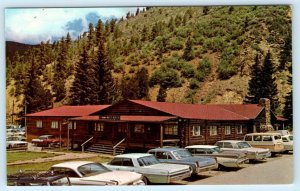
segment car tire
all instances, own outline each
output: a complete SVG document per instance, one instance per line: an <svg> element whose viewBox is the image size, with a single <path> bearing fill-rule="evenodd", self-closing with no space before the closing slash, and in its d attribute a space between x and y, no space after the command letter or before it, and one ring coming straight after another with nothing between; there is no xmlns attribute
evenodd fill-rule
<svg viewBox="0 0 300 191"><path fill-rule="evenodd" d="M144 176L142 179L145 184L145 185L149 185L150 183L150 182L147 177Z"/></svg>

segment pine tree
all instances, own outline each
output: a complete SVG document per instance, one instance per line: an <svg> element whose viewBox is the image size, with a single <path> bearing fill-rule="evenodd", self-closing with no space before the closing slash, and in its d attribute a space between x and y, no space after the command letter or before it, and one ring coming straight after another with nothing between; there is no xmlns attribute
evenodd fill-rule
<svg viewBox="0 0 300 191"><path fill-rule="evenodd" d="M67 62L67 48L66 43L64 37L62 37L60 44L60 50L57 61L56 62L54 68L54 79L52 86L52 90L54 91L55 101L58 102L65 98L66 94L65 84L67 76L66 70Z"/></svg>
<svg viewBox="0 0 300 191"><path fill-rule="evenodd" d="M175 22L173 18L174 17L171 17L168 24L168 27L171 33L172 32L175 30Z"/></svg>
<svg viewBox="0 0 300 191"><path fill-rule="evenodd" d="M115 87L114 80L111 73L112 65L111 60L109 59L107 51L103 40L102 39L99 43L97 56L94 63L95 67L96 78L97 92L96 91L97 97L97 103L100 104L111 104L114 100L114 95Z"/></svg>
<svg viewBox="0 0 300 191"><path fill-rule="evenodd" d="M141 35L141 41L144 41L142 42L149 40L149 30L147 26L145 25L144 25Z"/></svg>
<svg viewBox="0 0 300 191"><path fill-rule="evenodd" d="M148 98L149 86L148 82L149 80L148 70L144 67L142 67L136 74L137 87L138 87L137 95L137 99L139 99Z"/></svg>
<svg viewBox="0 0 300 191"><path fill-rule="evenodd" d="M23 118L22 123L25 123L24 122L25 106L26 108L26 113L31 113L40 111L45 110L50 108L52 104L52 96L49 90L44 87L41 82L39 77L36 72L37 68L37 63L35 57L34 59L32 54L32 61L29 70L26 75L26 79L24 91L24 97L23 102L21 106L21 111L18 115Z"/></svg>
<svg viewBox="0 0 300 191"><path fill-rule="evenodd" d="M292 41L291 32L288 32L288 34L285 39L284 42L282 49L280 53L280 63L278 68L279 70L283 70L285 69L287 64L292 62Z"/></svg>
<svg viewBox="0 0 300 191"><path fill-rule="evenodd" d="M101 41L100 40L104 38L104 25L101 19L99 19L96 27L96 45L99 45L97 44Z"/></svg>
<svg viewBox="0 0 300 191"><path fill-rule="evenodd" d="M135 15L135 16L139 15L140 11L138 7Z"/></svg>
<svg viewBox="0 0 300 191"><path fill-rule="evenodd" d="M95 38L95 34L94 27L92 23L89 24L88 40L88 47L91 48L93 47L95 43L94 44Z"/></svg>
<svg viewBox="0 0 300 191"><path fill-rule="evenodd" d="M285 103L283 112L283 116L287 119L288 119L287 126L289 126L293 131L293 89L291 89L291 91L286 95L285 99ZM292 86L292 65L291 63L288 67L288 71L290 72L290 76L288 78L288 84Z"/></svg>
<svg viewBox="0 0 300 191"><path fill-rule="evenodd" d="M251 72L250 74L251 78L248 83L248 93L246 97L245 98L244 102L247 103L255 104L259 103L259 99L262 98L263 98L262 91L261 93L260 87L262 87L264 83L263 80L262 72L260 66L260 62L258 53L257 55L256 53L255 62L252 67Z"/></svg>
<svg viewBox="0 0 300 191"><path fill-rule="evenodd" d="M278 100L277 96L278 92L277 89L276 78L274 77L274 73L275 73L273 64L271 58L271 54L269 50L265 58L262 68L262 73L264 85L261 87L261 91L262 95L266 98L269 98L271 102L271 109L275 112L278 107Z"/></svg>
<svg viewBox="0 0 300 191"><path fill-rule="evenodd" d="M193 49L193 39L192 41L191 37L189 37L186 42L184 52L182 58L187 61L188 61L192 60L195 56Z"/></svg>
<svg viewBox="0 0 300 191"><path fill-rule="evenodd" d="M160 102L165 102L166 100L167 92L166 94L166 89L162 84L159 89L159 91L157 97L157 101Z"/></svg>
<svg viewBox="0 0 300 191"><path fill-rule="evenodd" d="M203 9L202 13L203 11L203 15L207 15L209 11L209 7L208 6L204 6Z"/></svg>
<svg viewBox="0 0 300 191"><path fill-rule="evenodd" d="M76 69L75 76L74 80L70 89L70 96L69 103L72 105L82 105L95 104L97 101L97 97L95 91L96 91L96 87L95 80L93 75L94 71L91 64L91 60L90 59L86 48L84 48L83 52L80 59L78 63L76 63Z"/></svg>

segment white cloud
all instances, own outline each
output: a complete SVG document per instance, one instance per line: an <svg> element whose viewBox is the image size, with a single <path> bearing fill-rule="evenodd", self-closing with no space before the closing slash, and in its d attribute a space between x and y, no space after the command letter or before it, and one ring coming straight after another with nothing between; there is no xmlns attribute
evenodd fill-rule
<svg viewBox="0 0 300 191"><path fill-rule="evenodd" d="M25 42L40 43L41 41L45 41L54 36L65 36L67 32L65 27L66 23L67 23L76 19L82 19L84 26L81 32L86 31L88 26L88 22L85 16L89 13L93 12L98 14L100 16L107 17L114 16L118 18L125 16L128 11L135 12L137 8L136 7L126 8L44 8L29 8L7 9L5 11L5 30L6 40L18 41L19 42Z"/></svg>

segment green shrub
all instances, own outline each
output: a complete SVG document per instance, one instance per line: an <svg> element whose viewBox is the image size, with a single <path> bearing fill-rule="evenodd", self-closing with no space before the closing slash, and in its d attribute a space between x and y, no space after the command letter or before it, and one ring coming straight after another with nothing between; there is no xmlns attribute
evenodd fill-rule
<svg viewBox="0 0 300 191"><path fill-rule="evenodd" d="M190 35L191 31L191 29L186 27L180 27L175 30L175 35L178 37L186 38Z"/></svg>
<svg viewBox="0 0 300 191"><path fill-rule="evenodd" d="M136 69L134 67L130 67L129 72L130 73L135 73Z"/></svg>
<svg viewBox="0 0 300 191"><path fill-rule="evenodd" d="M120 72L124 71L124 64L122 63L115 63L114 66L114 72L118 73L122 73Z"/></svg>
<svg viewBox="0 0 300 191"><path fill-rule="evenodd" d="M199 87L199 83L197 79L193 78L192 78L190 82L190 86L189 84L191 90L192 89L195 90L193 89L198 89Z"/></svg>
<svg viewBox="0 0 300 191"><path fill-rule="evenodd" d="M188 63L184 63L181 68L181 74L183 77L190 78L194 76L195 72L192 64Z"/></svg>
<svg viewBox="0 0 300 191"><path fill-rule="evenodd" d="M170 50L179 50L183 49L183 43L178 39L173 39L175 40L171 40L169 43L167 48Z"/></svg>
<svg viewBox="0 0 300 191"><path fill-rule="evenodd" d="M166 88L171 87L177 87L181 86L181 83L179 75L174 69L166 67L165 65L162 65L159 69L155 70L151 77L150 76L149 85L152 86L158 84Z"/></svg>
<svg viewBox="0 0 300 191"><path fill-rule="evenodd" d="M200 61L198 65L197 70L203 72L205 76L206 75L209 74L211 71L211 64L208 58L206 57L205 57L201 60L203 61Z"/></svg>

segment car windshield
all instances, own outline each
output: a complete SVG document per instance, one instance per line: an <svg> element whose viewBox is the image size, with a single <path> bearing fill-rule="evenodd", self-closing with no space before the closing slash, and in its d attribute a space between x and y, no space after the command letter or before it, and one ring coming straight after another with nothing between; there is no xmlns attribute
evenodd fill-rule
<svg viewBox="0 0 300 191"><path fill-rule="evenodd" d="M99 174L110 171L109 169L108 169L104 166L98 163L90 163L88 164L83 165L79 167L78 166L78 171L85 177L94 175Z"/></svg>
<svg viewBox="0 0 300 191"><path fill-rule="evenodd" d="M293 140L293 136L291 135L290 134L289 138L292 142Z"/></svg>
<svg viewBox="0 0 300 191"><path fill-rule="evenodd" d="M245 148L250 148L251 146L246 142L238 142L237 144L238 148L242 149Z"/></svg>
<svg viewBox="0 0 300 191"><path fill-rule="evenodd" d="M211 148L212 153L220 153L221 151L219 147L214 147L216 148Z"/></svg>
<svg viewBox="0 0 300 191"><path fill-rule="evenodd" d="M140 166L147 166L156 164L160 163L152 154L151 156L147 156L139 158L138 157L138 162Z"/></svg>
<svg viewBox="0 0 300 191"><path fill-rule="evenodd" d="M187 150L183 149L180 150L174 151L173 152L174 156L179 159L190 157L193 155Z"/></svg>

